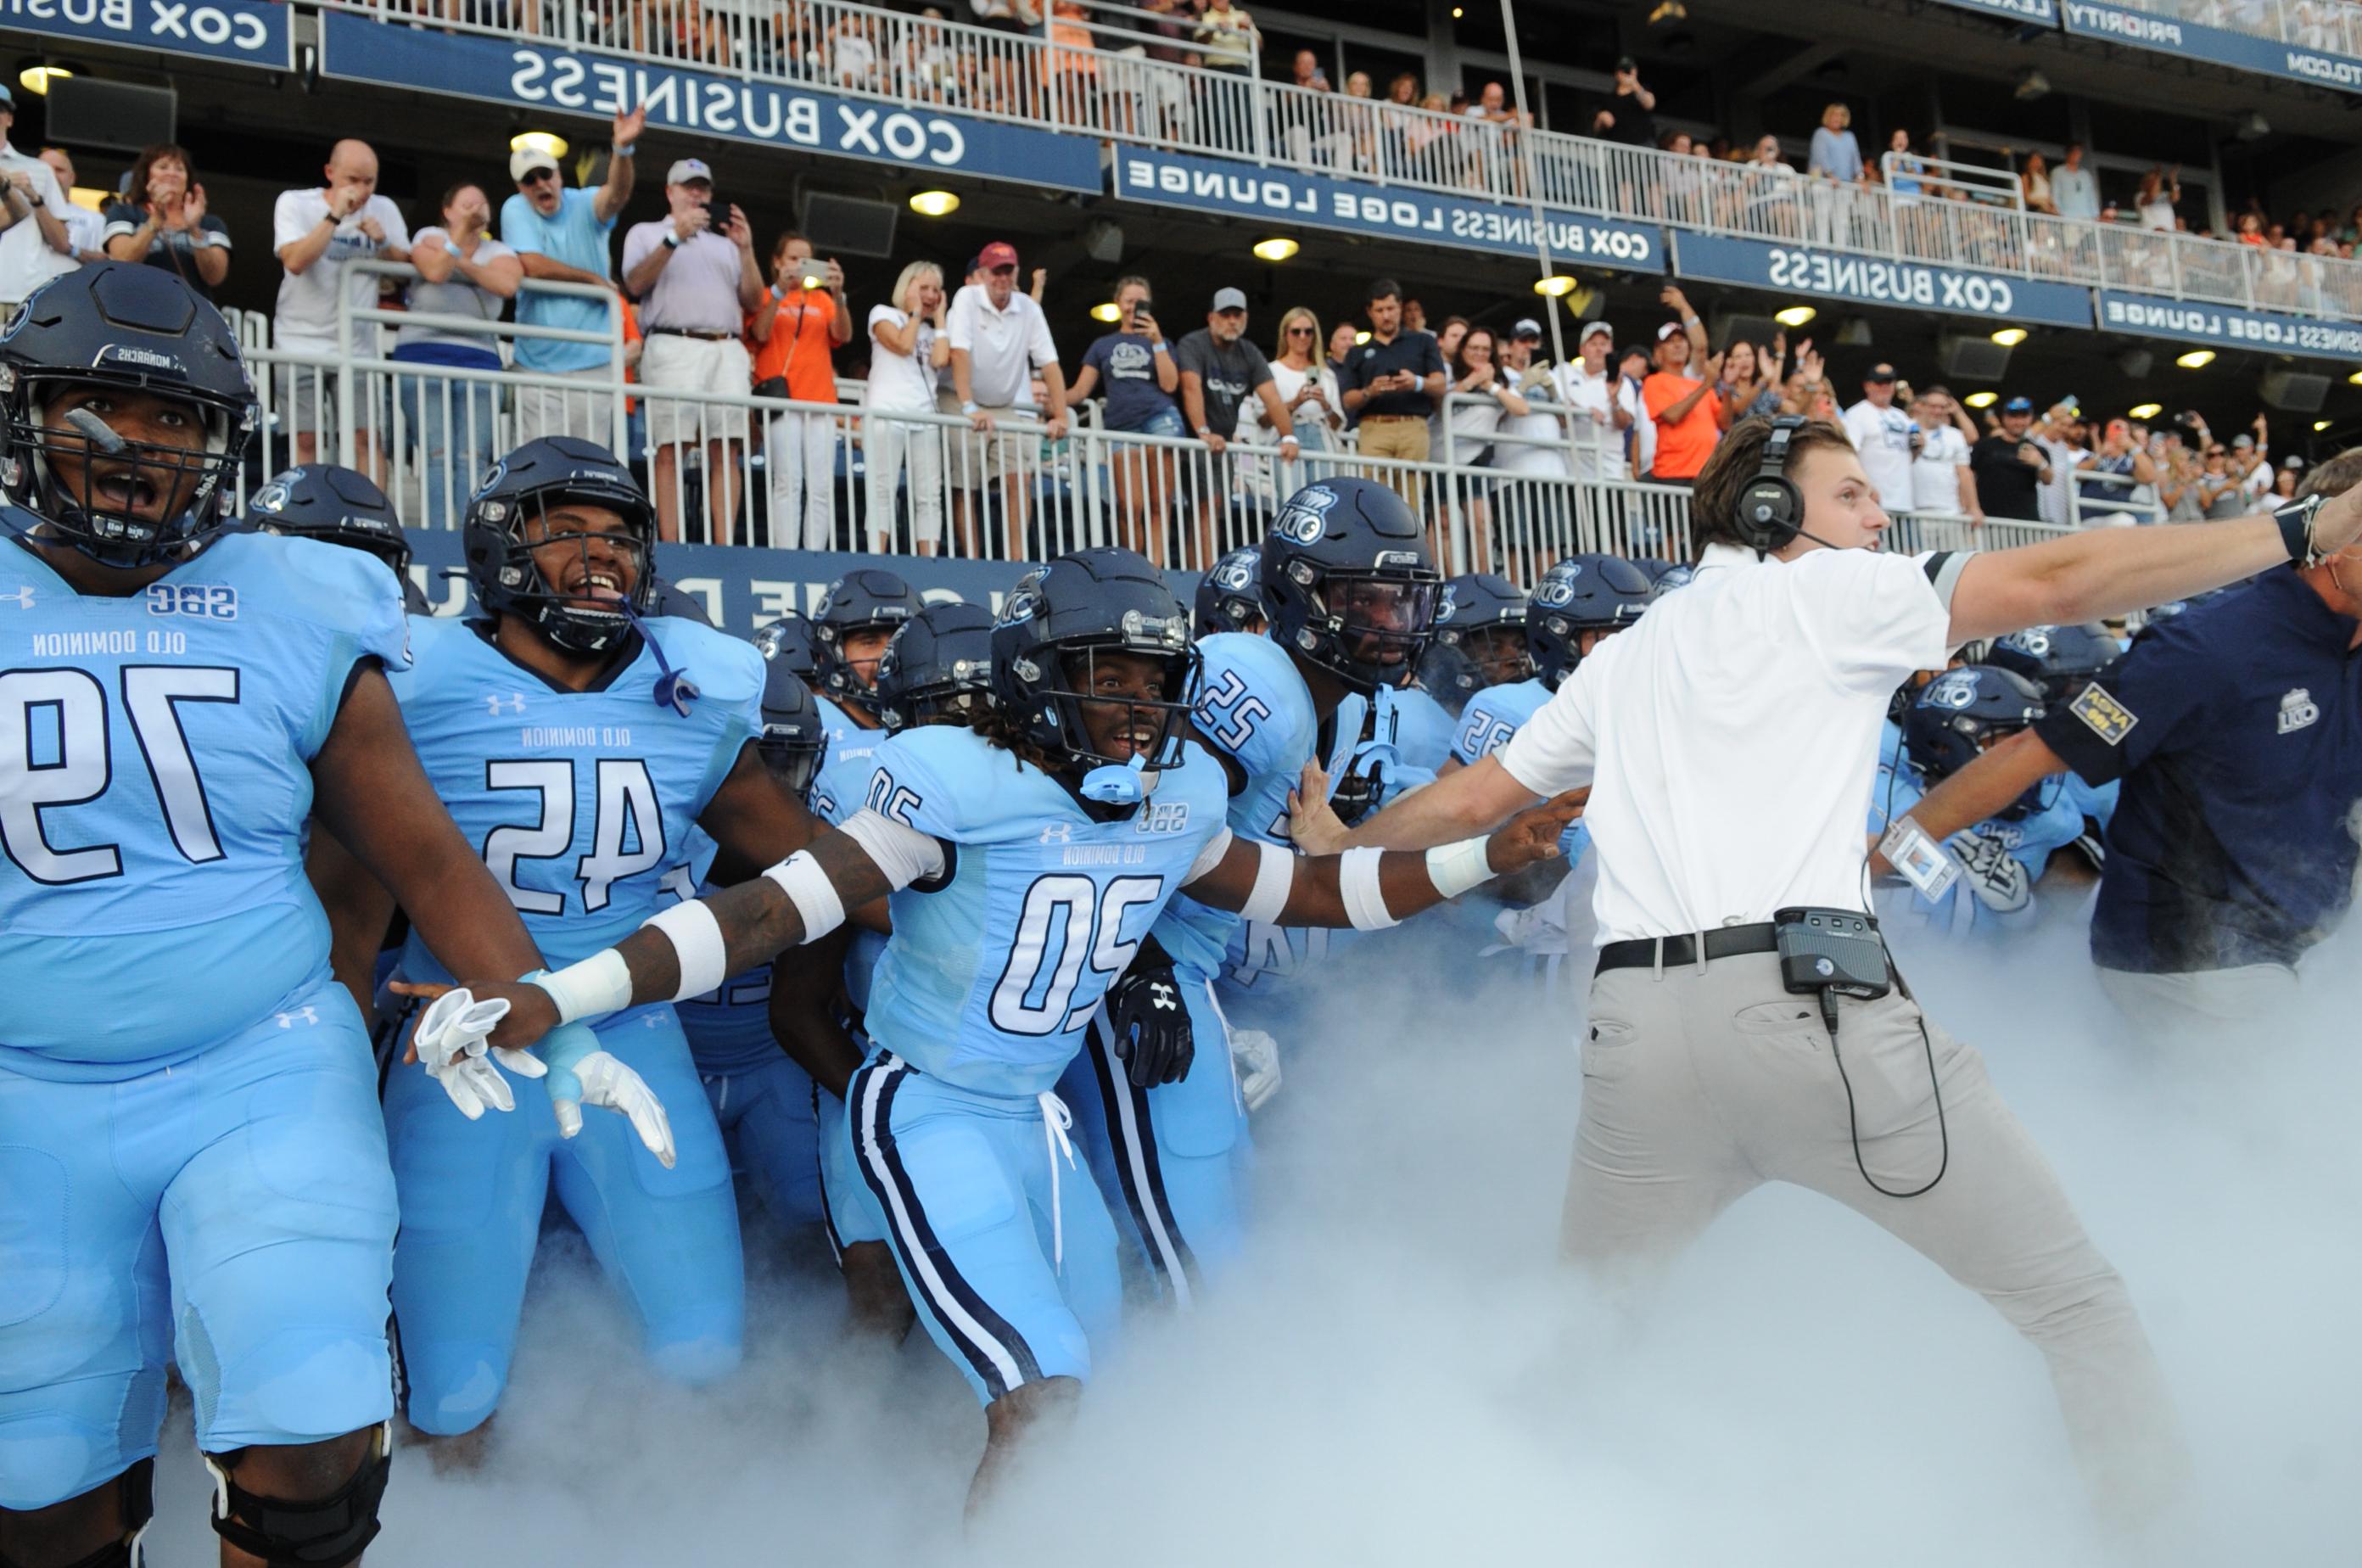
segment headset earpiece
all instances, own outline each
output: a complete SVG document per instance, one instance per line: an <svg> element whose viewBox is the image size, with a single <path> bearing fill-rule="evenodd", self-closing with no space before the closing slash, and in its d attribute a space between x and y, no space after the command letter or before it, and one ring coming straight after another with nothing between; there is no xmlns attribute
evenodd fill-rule
<svg viewBox="0 0 2362 1568"><path fill-rule="evenodd" d="M1801 415L1781 415L1772 420L1758 474L1742 491L1733 522L1735 532L1745 546L1765 554L1784 547L1801 534L1804 508L1803 496L1785 473L1794 436L1807 423Z"/></svg>

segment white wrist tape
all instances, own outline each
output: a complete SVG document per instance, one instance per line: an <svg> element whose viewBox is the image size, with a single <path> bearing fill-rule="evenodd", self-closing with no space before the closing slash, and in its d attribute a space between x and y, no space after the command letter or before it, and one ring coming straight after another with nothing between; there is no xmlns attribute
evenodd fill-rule
<svg viewBox="0 0 2362 1568"><path fill-rule="evenodd" d="M555 972L538 976L531 982L543 988L557 1005L561 1025L621 1010L633 1004L633 986L627 965L619 952L612 946Z"/></svg>
<svg viewBox="0 0 2362 1568"><path fill-rule="evenodd" d="M1430 848L1426 855L1427 872L1442 898L1451 899L1490 881L1496 875L1489 867L1486 837L1477 836Z"/></svg>
<svg viewBox="0 0 2362 1568"><path fill-rule="evenodd" d="M764 876L776 883L797 908L804 928L802 942L809 944L843 924L844 912L840 897L822 867L808 850L800 852L766 870Z"/></svg>
<svg viewBox="0 0 2362 1568"><path fill-rule="evenodd" d="M1259 842L1255 845L1259 852L1259 863L1254 883L1240 912L1244 919L1270 923L1277 922L1288 898L1296 872L1297 855L1278 845Z"/></svg>
<svg viewBox="0 0 2362 1568"><path fill-rule="evenodd" d="M1380 888L1379 868L1385 851L1373 846L1347 849L1340 858L1339 883L1341 898L1353 929L1365 931L1386 929L1399 922L1385 906Z"/></svg>
<svg viewBox="0 0 2362 1568"><path fill-rule="evenodd" d="M663 933L675 949L680 982L672 1000L683 1000L716 990L728 977L727 943L712 908L701 900L693 900L669 907L644 922L644 927L655 927Z"/></svg>

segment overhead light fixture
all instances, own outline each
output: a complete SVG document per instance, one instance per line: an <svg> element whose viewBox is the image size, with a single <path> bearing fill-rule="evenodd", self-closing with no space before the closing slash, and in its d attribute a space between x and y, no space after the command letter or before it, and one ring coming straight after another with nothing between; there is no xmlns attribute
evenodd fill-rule
<svg viewBox="0 0 2362 1568"><path fill-rule="evenodd" d="M1807 305L1794 305L1780 310L1774 314L1773 319L1782 326L1789 327L1801 327L1815 319L1817 313L1815 307Z"/></svg>
<svg viewBox="0 0 2362 1568"><path fill-rule="evenodd" d="M2051 91L2051 85L2045 75L2037 69L2029 67L2020 73L2014 88L2014 96L2021 101L2030 102L2045 96Z"/></svg>
<svg viewBox="0 0 2362 1568"><path fill-rule="evenodd" d="M1372 335L1368 330L1360 330L1355 333L1354 341L1357 346L1367 344L1371 340Z"/></svg>
<svg viewBox="0 0 2362 1568"><path fill-rule="evenodd" d="M2156 418L2162 413L2161 404L2152 402L2133 406L2127 412L2132 418L2145 420Z"/></svg>
<svg viewBox="0 0 2362 1568"><path fill-rule="evenodd" d="M1456 20L1462 19L1463 13L1463 7L1454 6L1451 10L1451 17Z"/></svg>
<svg viewBox="0 0 2362 1568"><path fill-rule="evenodd" d="M926 217L940 217L946 216L957 211L962 200L956 193L943 190L928 190L914 193L909 198L908 204L914 213Z"/></svg>
<svg viewBox="0 0 2362 1568"><path fill-rule="evenodd" d="M1253 255L1267 262L1284 262L1297 255L1300 248L1298 242L1292 238L1284 237L1274 237L1258 241L1251 248Z"/></svg>
<svg viewBox="0 0 2362 1568"><path fill-rule="evenodd" d="M2175 362L2179 367L2191 370L2201 369L2213 362L2217 357L2214 350L2202 348L2189 351L2178 356Z"/></svg>
<svg viewBox="0 0 2362 1568"><path fill-rule="evenodd" d="M72 77L76 72L72 67L52 63L37 63L25 67L19 73L18 83L25 90L36 95L46 95L52 81Z"/></svg>
<svg viewBox="0 0 2362 1568"><path fill-rule="evenodd" d="M2026 340L2028 335L2026 329L2013 326L1995 330L1989 336L1994 344L2013 348Z"/></svg>
<svg viewBox="0 0 2362 1568"><path fill-rule="evenodd" d="M1120 308L1111 301L1092 306L1089 313L1093 319L1102 323L1110 324L1120 321L1121 315Z"/></svg>
<svg viewBox="0 0 2362 1568"><path fill-rule="evenodd" d="M551 131L528 130L513 135L509 142L512 152L530 150L544 152L554 159L564 160L570 149L570 143L563 137Z"/></svg>
<svg viewBox="0 0 2362 1568"><path fill-rule="evenodd" d="M2332 422L2324 419L2315 421L2312 427L2314 433L2321 433L2329 429Z"/></svg>
<svg viewBox="0 0 2362 1568"><path fill-rule="evenodd" d="M2349 375L2348 380L2350 384L2362 385L2362 370L2356 370Z"/></svg>
<svg viewBox="0 0 2362 1568"><path fill-rule="evenodd" d="M1536 293L1554 298L1562 297L1571 293L1577 285L1577 280L1571 275L1560 274L1551 274L1536 279L1532 289Z"/></svg>
<svg viewBox="0 0 2362 1568"><path fill-rule="evenodd" d="M1982 409L1992 405L1998 400L1998 394L1991 390L1973 392L1962 400L1965 405L1972 408Z"/></svg>

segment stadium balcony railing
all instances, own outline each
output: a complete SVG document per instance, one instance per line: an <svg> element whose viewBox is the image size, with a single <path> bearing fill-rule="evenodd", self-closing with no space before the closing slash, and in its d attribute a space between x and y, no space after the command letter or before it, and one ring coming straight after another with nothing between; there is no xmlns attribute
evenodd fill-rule
<svg viewBox="0 0 2362 1568"><path fill-rule="evenodd" d="M1262 78L1259 57L1244 71L1214 70L1152 58L1145 40L1112 50L1098 45L1148 35L1077 24L1055 39L1021 35L827 0L784 6L760 0L712 0L679 16L649 4L562 5L529 0L515 9L522 27L496 27L445 11L440 0L308 0L316 9L355 12L393 24L535 41L643 62L711 70L1163 149L1429 192L1666 224L1674 227L2246 308L2362 322L2362 262L2258 248L2196 236L2072 220L2027 211L2005 175L1987 188L1965 177L1948 178L1928 160L1906 160L1904 184L1843 185L1811 176L1488 123L1379 100L1314 92Z"/></svg>
<svg viewBox="0 0 2362 1568"><path fill-rule="evenodd" d="M409 527L457 528L487 460L518 444L520 406L529 399L557 400L576 414L568 428L622 453L646 482L656 481L648 420L673 425L686 456L671 475L671 507L691 541L705 540L703 492L723 477L704 469L708 442L723 442L735 503L730 526L709 543L914 554L921 513L943 519L941 551L965 558L1024 562L1089 545L1125 544L1177 570L1202 571L1227 550L1262 538L1284 496L1308 480L1342 472L1374 478L1397 489L1429 523L1438 558L1451 572L1488 569L1528 582L1558 558L1579 550L1683 560L1692 553L1688 488L1610 479L1606 448L1563 427L1558 436L1490 436L1488 445L1533 457L1518 468L1482 466L1448 428L1440 460L1415 462L1361 456L1346 436L1288 458L1271 442L1244 440L1218 454L1198 441L1106 430L1091 403L1055 442L1040 421L1011 422L981 436L956 414L894 412L903 437L937 459L905 465L869 507L868 425L861 382L841 381L837 404L660 390L623 379L619 319L603 334L453 319L346 305L339 348L328 353L273 348L267 318L248 312L238 323L263 409L259 449L242 482L248 486L299 461L295 409L334 407L334 423L317 433L317 456L358 467L368 436L396 508ZM611 379L480 370L387 358L382 335L397 323L468 331L509 350L522 338L602 342L611 348ZM774 497L768 436L788 418L827 421L835 521L825 537L808 537ZM1992 523L1972 532L1965 517L1908 518L1909 536L1999 547L2060 531L2048 525ZM527 280L525 289L613 299L606 290ZM407 265L357 261L353 266L400 279L413 275ZM988 458L1009 478L985 478Z"/></svg>

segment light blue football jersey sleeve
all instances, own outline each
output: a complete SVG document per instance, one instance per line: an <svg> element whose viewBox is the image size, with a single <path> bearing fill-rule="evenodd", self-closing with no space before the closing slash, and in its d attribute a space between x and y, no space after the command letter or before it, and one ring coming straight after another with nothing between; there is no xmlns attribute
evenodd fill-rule
<svg viewBox="0 0 2362 1568"><path fill-rule="evenodd" d="M1205 637L1198 645L1204 662L1203 682L1194 712L1197 728L1207 744L1231 757L1246 776L1246 786L1236 797L1231 818L1234 829L1274 839L1285 819L1286 792L1298 782L1304 763L1313 757L1319 726L1308 689L1284 649L1261 634L1226 633Z"/></svg>
<svg viewBox="0 0 2362 1568"><path fill-rule="evenodd" d="M1049 1090L1082 1044L1086 1023L1208 844L1225 829L1226 780L1214 757L1191 742L1179 767L1164 771L1147 801L1114 821L1097 821L1061 783L964 728L938 725L901 733L879 749L867 807L944 842L950 865L933 891L909 888L890 900L894 931L874 977L866 1025L873 1040L932 1076L981 1093L1030 1096Z"/></svg>
<svg viewBox="0 0 2362 1568"><path fill-rule="evenodd" d="M1538 679L1490 687L1479 691L1466 705L1452 740L1451 755L1464 766L1470 766L1505 746L1518 730L1550 700L1551 694Z"/></svg>
<svg viewBox="0 0 2362 1568"><path fill-rule="evenodd" d="M514 903L545 956L553 966L579 959L619 941L663 907L694 890L701 837L691 828L759 728L763 665L752 646L681 618L666 618L656 625L668 662L701 690L687 716L654 701L660 667L644 644L594 690L579 692L555 687L501 653L473 622L414 620L415 666L400 688L404 717L422 763L458 824ZM403 970L415 979L446 975L414 931L404 952Z"/></svg>
<svg viewBox="0 0 2362 1568"><path fill-rule="evenodd" d="M1398 690L1382 690L1379 694L1382 731L1391 719L1392 741L1406 769L1423 772L1430 780L1451 755L1457 721L1432 694L1413 686Z"/></svg>
<svg viewBox="0 0 2362 1568"><path fill-rule="evenodd" d="M28 547L0 543L0 604L10 605L0 676L0 1066L39 1078L115 1079L154 1071L239 1034L326 974L328 926L303 871L304 828L314 806L311 766L363 664L397 668L408 658L398 585L370 557L312 540L234 533L139 592L124 598L79 595Z"/></svg>

